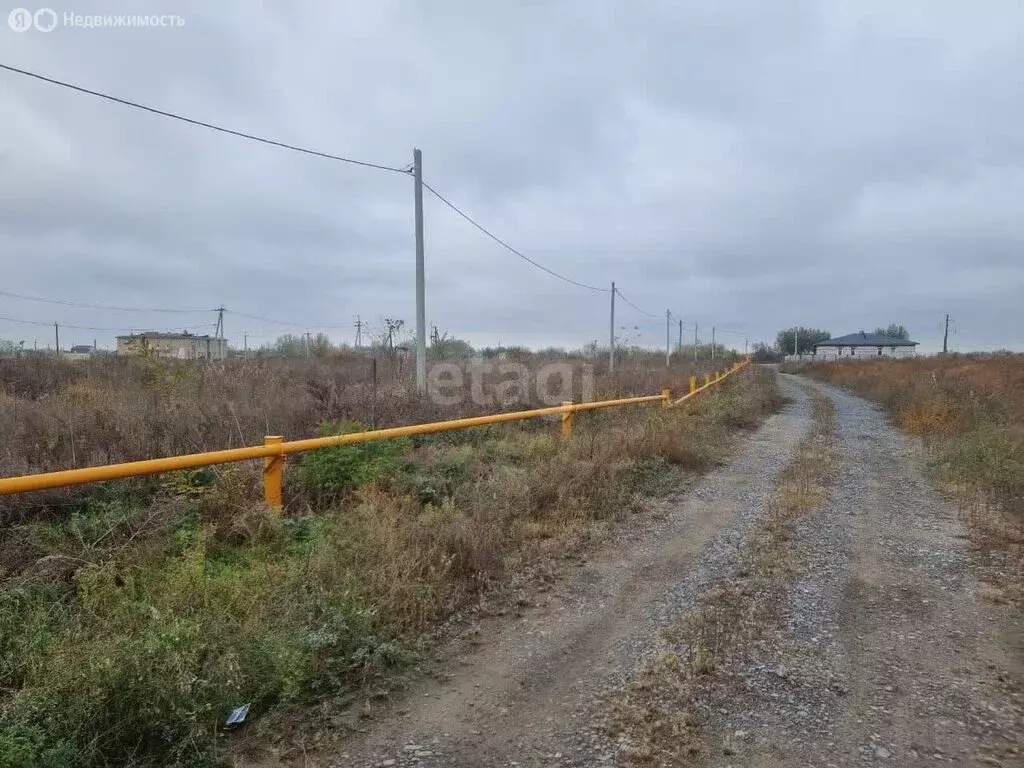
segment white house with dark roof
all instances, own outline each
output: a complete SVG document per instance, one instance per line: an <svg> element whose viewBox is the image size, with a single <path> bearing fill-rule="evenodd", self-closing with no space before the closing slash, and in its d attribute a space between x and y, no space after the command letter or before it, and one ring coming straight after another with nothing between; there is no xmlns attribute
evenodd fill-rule
<svg viewBox="0 0 1024 768"><path fill-rule="evenodd" d="M823 341L814 346L814 360L845 359L877 359L881 357L901 358L914 356L919 342L862 331Z"/></svg>

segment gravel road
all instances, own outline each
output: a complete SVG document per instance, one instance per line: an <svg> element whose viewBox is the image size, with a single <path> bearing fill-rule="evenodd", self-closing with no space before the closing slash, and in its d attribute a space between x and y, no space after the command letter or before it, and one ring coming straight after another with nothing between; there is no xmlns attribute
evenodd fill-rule
<svg viewBox="0 0 1024 768"><path fill-rule="evenodd" d="M715 766L846 766L888 761L894 764L1023 765L1021 619L1004 606L985 598L953 509L927 482L914 449L872 405L846 394L783 375L781 385L791 402L743 443L729 464L709 474L690 490L664 500L656 515L637 518L639 530L628 530L540 603L515 618L494 619L474 630L474 650L455 657L447 682L424 682L407 695L394 713L370 724L367 733L347 741L329 764L340 766L584 766L628 764L602 725L609 695L627 685L644 663L664 649L661 631L684 618L709 586L735 569L743 541L765 515L777 478L810 426L809 386L821 388L834 402L841 466L827 504L804 517L795 543L807 568L784 595L782 616L775 626L766 626L746 669L731 671L729 687L709 688L700 704L707 747L698 761Z"/></svg>

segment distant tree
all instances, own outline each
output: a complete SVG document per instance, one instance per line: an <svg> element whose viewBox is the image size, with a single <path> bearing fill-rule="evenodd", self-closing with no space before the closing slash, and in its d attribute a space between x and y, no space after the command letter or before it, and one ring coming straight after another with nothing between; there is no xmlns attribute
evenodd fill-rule
<svg viewBox="0 0 1024 768"><path fill-rule="evenodd" d="M441 334L435 326L431 337L430 352L434 359L450 360L455 359L468 359L474 356L474 350L470 343L460 339L449 336L447 332Z"/></svg>
<svg viewBox="0 0 1024 768"><path fill-rule="evenodd" d="M768 363L779 362L782 356L771 347L768 343L762 342L758 342L753 345L752 358L755 362L762 363Z"/></svg>
<svg viewBox="0 0 1024 768"><path fill-rule="evenodd" d="M300 356L304 354L305 350L305 339L301 336L290 334L284 334L276 339L273 345L274 351L286 356Z"/></svg>
<svg viewBox="0 0 1024 768"><path fill-rule="evenodd" d="M890 324L887 328L879 327L875 329L874 333L896 339L909 340L909 332L906 327L900 324Z"/></svg>
<svg viewBox="0 0 1024 768"><path fill-rule="evenodd" d="M797 354L803 354L812 352L815 345L831 338L830 332L814 328L794 327L778 331L776 339L776 350L783 355L794 354L794 336L796 336Z"/></svg>

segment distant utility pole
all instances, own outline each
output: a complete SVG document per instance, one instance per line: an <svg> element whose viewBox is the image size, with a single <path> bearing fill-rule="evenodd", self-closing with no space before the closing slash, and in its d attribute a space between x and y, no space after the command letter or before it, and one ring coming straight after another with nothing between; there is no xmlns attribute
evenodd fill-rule
<svg viewBox="0 0 1024 768"><path fill-rule="evenodd" d="M308 359L310 355L310 332L306 331L304 337L305 357Z"/></svg>
<svg viewBox="0 0 1024 768"><path fill-rule="evenodd" d="M226 344L224 338L224 316L225 308L221 306L215 310L218 315L217 323L215 333L215 337L218 341L218 349L220 361L223 361L225 357L225 350Z"/></svg>
<svg viewBox="0 0 1024 768"><path fill-rule="evenodd" d="M361 332L362 324L361 319L359 315L357 315L355 323L356 330L356 334L355 345L357 348L361 347Z"/></svg>
<svg viewBox="0 0 1024 768"><path fill-rule="evenodd" d="M60 355L59 332L59 326L57 322L54 323L55 333L55 344L56 356L59 357Z"/></svg>
<svg viewBox="0 0 1024 768"><path fill-rule="evenodd" d="M609 363L609 373L614 373L615 353L615 301L616 289L614 280L611 284L611 301L610 324L610 340Z"/></svg>
<svg viewBox="0 0 1024 768"><path fill-rule="evenodd" d="M244 358L248 360L248 353L247 332L243 332L244 348Z"/></svg>
<svg viewBox="0 0 1024 768"><path fill-rule="evenodd" d="M794 327L794 349L793 353L795 357L799 355L798 348L798 343L799 327Z"/></svg>
<svg viewBox="0 0 1024 768"><path fill-rule="evenodd" d="M696 363L698 359L698 325L695 321L694 334L694 362Z"/></svg>
<svg viewBox="0 0 1024 768"><path fill-rule="evenodd" d="M666 309L666 369L670 369L670 357L671 353L670 344L671 318L671 311Z"/></svg>
<svg viewBox="0 0 1024 768"><path fill-rule="evenodd" d="M944 355L948 354L948 343L949 327L950 315L947 313L945 316L945 325L943 345L943 353Z"/></svg>
<svg viewBox="0 0 1024 768"><path fill-rule="evenodd" d="M682 347L682 336L683 324L681 319L679 319L678 322L677 350L677 354L681 355Z"/></svg>
<svg viewBox="0 0 1024 768"><path fill-rule="evenodd" d="M748 340L749 339L745 338L744 349L744 356L746 357L748 354Z"/></svg>
<svg viewBox="0 0 1024 768"><path fill-rule="evenodd" d="M417 391L421 394L426 394L426 348L424 238L423 190L422 167L422 152L418 149L414 149L414 161L413 165L414 183L416 258L416 316L417 328L416 375Z"/></svg>
<svg viewBox="0 0 1024 768"><path fill-rule="evenodd" d="M712 329L711 342L711 360L713 361L715 358L715 339L716 329L713 325Z"/></svg>

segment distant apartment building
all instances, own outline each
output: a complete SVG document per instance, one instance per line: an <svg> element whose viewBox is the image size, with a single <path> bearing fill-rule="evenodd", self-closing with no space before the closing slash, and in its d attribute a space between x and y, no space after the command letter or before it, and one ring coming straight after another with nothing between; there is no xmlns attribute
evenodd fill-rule
<svg viewBox="0 0 1024 768"><path fill-rule="evenodd" d="M189 333L145 332L117 337L117 356L148 356L186 360L218 360L227 357L227 344L225 339L204 335L196 335Z"/></svg>

